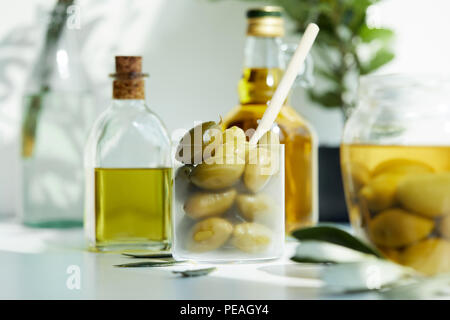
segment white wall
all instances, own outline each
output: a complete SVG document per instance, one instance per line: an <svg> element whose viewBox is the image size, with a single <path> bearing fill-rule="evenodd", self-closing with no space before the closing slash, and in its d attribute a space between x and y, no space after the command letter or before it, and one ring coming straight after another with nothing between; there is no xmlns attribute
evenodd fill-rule
<svg viewBox="0 0 450 320"><path fill-rule="evenodd" d="M191 126L194 120L218 119L237 103L236 87L241 71L245 30L245 12L247 8L256 4L227 0L214 2L205 0L81 0L81 28L83 48L82 56L101 103L100 108L107 104L111 91L110 79L106 76L113 70L113 56L117 54L135 54L144 56L144 69L151 74L147 84L148 100L154 111L159 114L170 130ZM20 113L20 98L28 71L36 55L44 12L50 8L54 2L49 0L30 1L26 0L8 1L2 0L0 4L0 99L0 214L12 214L15 210L14 202L17 162L17 142ZM386 0L371 13L374 23L392 26L399 33L396 45L397 59L381 72L406 71L450 71L450 46L447 36L450 26L450 21L447 17L450 7L450 0ZM315 125L322 143L335 144L339 142L342 124L339 111L326 111L305 101L302 90L295 90L291 103Z"/></svg>

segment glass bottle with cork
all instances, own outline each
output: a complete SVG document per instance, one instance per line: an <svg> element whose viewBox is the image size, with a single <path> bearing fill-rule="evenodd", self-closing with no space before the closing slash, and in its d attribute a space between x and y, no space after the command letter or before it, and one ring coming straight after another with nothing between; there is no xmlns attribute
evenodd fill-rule
<svg viewBox="0 0 450 320"><path fill-rule="evenodd" d="M145 102L144 77L148 76L142 72L142 58L138 56L116 56L116 73L111 75L114 79L113 84L113 100L111 106L100 115L91 131L85 151L86 186L85 221L85 230L90 248L97 251L140 250L164 250L170 243L170 221L172 178L171 144L167 130L159 118L148 107Z"/></svg>
<svg viewBox="0 0 450 320"><path fill-rule="evenodd" d="M248 23L243 74L238 86L240 104L233 109L224 119L224 126L228 128L234 126L238 126L248 133L257 127L258 122L262 117L283 75L285 63L282 38L284 34L284 26L281 9L277 7L261 7L263 8L252 9L247 12ZM296 112L286 101L279 114L272 130L279 134L281 142L285 145L285 187L286 229L288 233L300 227L311 225L317 223L317 150L316 137L312 128L305 119Z"/></svg>

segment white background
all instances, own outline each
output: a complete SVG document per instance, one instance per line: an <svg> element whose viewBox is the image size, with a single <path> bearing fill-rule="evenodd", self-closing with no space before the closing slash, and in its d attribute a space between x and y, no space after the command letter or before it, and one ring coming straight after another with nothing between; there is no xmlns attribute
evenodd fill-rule
<svg viewBox="0 0 450 320"><path fill-rule="evenodd" d="M106 76L113 71L113 56L120 54L144 55L144 70L152 75L147 82L147 97L152 108L163 120L170 131L191 126L194 120L218 119L219 115L225 115L237 102L237 82L240 77L245 36L245 9L256 4L226 0L216 2L201 0L83 0L79 2L81 9L82 57L100 102L98 111L107 106L111 91L110 79ZM55 1L45 0L20 0L12 1L0 0L0 215L15 213L15 188L17 176L17 146L20 117L20 99L29 70L36 56L44 25L45 15ZM397 32L396 60L379 72L450 72L450 47L448 36L450 29L450 0L386 0L371 12L372 23L393 27ZM323 144L338 144L340 137L342 125L339 111L327 111L306 101L302 90L298 89L293 94L292 105L313 123Z"/></svg>

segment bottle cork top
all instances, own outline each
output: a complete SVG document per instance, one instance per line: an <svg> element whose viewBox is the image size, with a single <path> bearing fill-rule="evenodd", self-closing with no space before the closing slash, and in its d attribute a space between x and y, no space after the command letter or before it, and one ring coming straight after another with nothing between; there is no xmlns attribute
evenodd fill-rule
<svg viewBox="0 0 450 320"><path fill-rule="evenodd" d="M146 77L149 75L142 72L142 56L115 56L115 66L116 72L109 75L112 77L118 79L132 79L142 77Z"/></svg>
<svg viewBox="0 0 450 320"><path fill-rule="evenodd" d="M115 56L115 65L116 73L109 75L114 78L113 87L113 99L144 99L145 95L144 90L144 84L143 77L149 76L142 72L142 56Z"/></svg>
<svg viewBox="0 0 450 320"><path fill-rule="evenodd" d="M142 70L142 57L140 56L116 56L115 59L115 63L116 73L120 74L125 73L140 73Z"/></svg>

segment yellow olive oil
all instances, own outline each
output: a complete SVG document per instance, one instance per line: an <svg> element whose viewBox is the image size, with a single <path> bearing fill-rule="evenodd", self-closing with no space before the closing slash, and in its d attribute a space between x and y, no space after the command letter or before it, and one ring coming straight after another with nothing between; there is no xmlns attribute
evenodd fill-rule
<svg viewBox="0 0 450 320"><path fill-rule="evenodd" d="M262 104L266 105L268 101L270 101L283 75L283 70L279 68L244 68L242 76L238 84L238 91L240 99L240 103L244 105L251 104Z"/></svg>
<svg viewBox="0 0 450 320"><path fill-rule="evenodd" d="M311 129L303 118L290 106L284 104L275 122L280 130L280 142L285 145L285 191L286 229L288 233L300 227L312 225L317 221L316 195L315 166L316 157L314 146L314 139ZM273 94L282 78L283 70L276 68L245 68L238 86L240 104L231 111L224 119L224 124L226 128L237 126L245 131L249 129L256 129L258 122L262 117Z"/></svg>
<svg viewBox="0 0 450 320"><path fill-rule="evenodd" d="M151 244L169 244L170 238L171 186L172 168L95 168L95 230L97 247L137 244L142 245Z"/></svg>
<svg viewBox="0 0 450 320"><path fill-rule="evenodd" d="M350 218L354 227L374 244L388 257L402 264L410 266L426 274L433 274L450 271L450 146L402 146L380 145L360 145L342 144L341 149L341 161L343 178Z"/></svg>

